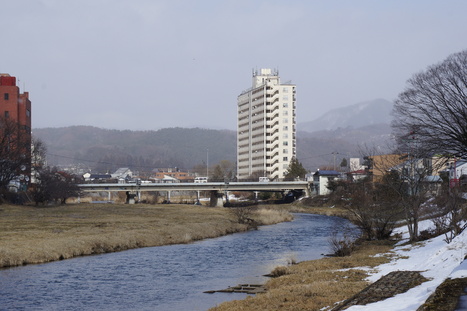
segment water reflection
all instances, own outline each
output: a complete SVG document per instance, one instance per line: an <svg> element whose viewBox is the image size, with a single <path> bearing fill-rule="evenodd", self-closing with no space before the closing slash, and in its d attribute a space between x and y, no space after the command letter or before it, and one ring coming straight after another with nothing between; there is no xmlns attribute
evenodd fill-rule
<svg viewBox="0 0 467 311"><path fill-rule="evenodd" d="M328 252L328 238L332 230L345 226L348 222L340 218L305 214L296 214L293 222L263 227L258 230L197 242L192 244L147 248L109 254L80 258L40 265L28 266L0 271L0 306L7 310L178 310L205 310L223 301L244 298L246 294L203 294L203 291L222 289L242 283L263 283L267 280L263 275L268 273L276 266L286 264L292 260L299 261L315 259Z"/></svg>

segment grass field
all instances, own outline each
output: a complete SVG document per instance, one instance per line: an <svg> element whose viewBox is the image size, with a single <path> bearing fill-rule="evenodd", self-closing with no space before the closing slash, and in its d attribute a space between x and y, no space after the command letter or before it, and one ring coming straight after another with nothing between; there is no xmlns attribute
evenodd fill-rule
<svg viewBox="0 0 467 311"><path fill-rule="evenodd" d="M135 248L192 242L197 240L225 235L230 233L248 230L248 225L239 224L235 216L227 208L212 208L190 205L159 205L91 204L71 204L57 207L41 207L0 205L0 267L5 267L39 263L65 259L79 256L118 251ZM265 208L255 212L251 217L260 224L271 224L291 220L292 216L288 212Z"/></svg>

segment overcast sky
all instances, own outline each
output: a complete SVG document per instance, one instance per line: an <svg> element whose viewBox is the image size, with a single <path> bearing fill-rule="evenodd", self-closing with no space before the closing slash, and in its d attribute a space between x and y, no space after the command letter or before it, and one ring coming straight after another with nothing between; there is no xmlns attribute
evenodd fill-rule
<svg viewBox="0 0 467 311"><path fill-rule="evenodd" d="M28 91L33 105L33 128L90 125L111 129L152 130L169 127L198 127L220 129L236 129L236 97L251 86L252 69L277 68L283 82L290 81L297 85L297 122L310 121L331 109L377 98L394 100L413 74L443 60L449 55L467 48L467 0L393 0L389 1L329 0L86 0L0 0L0 71L17 77L21 91Z"/></svg>

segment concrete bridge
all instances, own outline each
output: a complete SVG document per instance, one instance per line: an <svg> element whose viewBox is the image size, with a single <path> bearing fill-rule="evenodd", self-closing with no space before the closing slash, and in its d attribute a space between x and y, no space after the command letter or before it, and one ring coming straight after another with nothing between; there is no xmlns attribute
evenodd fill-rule
<svg viewBox="0 0 467 311"><path fill-rule="evenodd" d="M135 196L139 197L141 192L146 191L158 191L167 192L168 201L170 202L170 196L172 191L196 191L199 199L199 191L210 191L210 206L216 206L220 205L218 200L224 194L230 191L251 191L257 193L263 191L276 192L303 191L309 196L309 183L305 181L285 181L281 182L219 182L197 183L143 183L139 184L133 183L117 184L78 184L79 188L85 192L100 192L104 191L109 193L109 202L111 192L126 192L128 203L134 203Z"/></svg>

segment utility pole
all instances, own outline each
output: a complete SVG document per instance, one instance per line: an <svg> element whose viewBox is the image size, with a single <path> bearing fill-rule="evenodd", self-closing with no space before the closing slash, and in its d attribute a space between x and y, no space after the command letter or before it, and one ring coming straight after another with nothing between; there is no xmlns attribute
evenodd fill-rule
<svg viewBox="0 0 467 311"><path fill-rule="evenodd" d="M336 152L332 152L333 156L333 167L335 171L336 169L336 155L340 153Z"/></svg>

